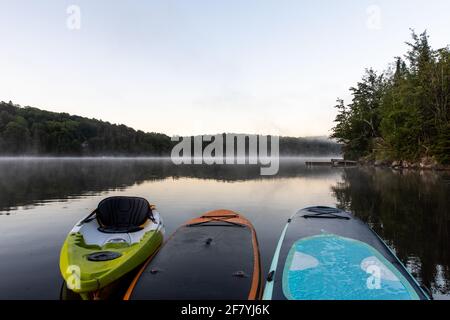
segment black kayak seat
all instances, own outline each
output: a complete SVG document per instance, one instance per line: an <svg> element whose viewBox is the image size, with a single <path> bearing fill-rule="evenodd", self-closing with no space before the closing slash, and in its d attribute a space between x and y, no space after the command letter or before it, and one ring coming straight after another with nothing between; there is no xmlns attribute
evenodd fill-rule
<svg viewBox="0 0 450 320"><path fill-rule="evenodd" d="M100 226L97 230L107 233L130 233L142 230L142 225L149 219L153 220L153 216L151 207L148 201L139 197L127 197L117 196L115 197L110 197L105 199L100 202L96 211L96 217Z"/></svg>

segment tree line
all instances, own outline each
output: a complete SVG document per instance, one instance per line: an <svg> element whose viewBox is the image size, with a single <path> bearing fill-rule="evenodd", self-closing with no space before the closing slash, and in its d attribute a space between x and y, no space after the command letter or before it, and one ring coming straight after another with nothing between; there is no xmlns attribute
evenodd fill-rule
<svg viewBox="0 0 450 320"><path fill-rule="evenodd" d="M0 102L0 155L14 156L19 155L74 156L94 156L98 155L115 156L170 156L172 148L178 142L173 142L169 136L159 133L148 133L122 125L112 124L108 122L61 113L50 112L31 107L23 107L14 104L10 102ZM340 153L341 146L334 141L323 139L280 137L280 154L293 156L304 155L334 155Z"/></svg>
<svg viewBox="0 0 450 320"><path fill-rule="evenodd" d="M423 158L430 158L441 164L450 164L450 48L433 49L429 43L429 37L426 31L418 35L412 31L412 41L406 43L409 51L402 57L397 57L387 70L380 73L370 69L366 71L361 81L351 88L352 100L347 106L342 99L338 99L336 107L338 111L331 137L336 139L343 144L343 151L347 159L385 160L394 161L402 160L409 161L417 161Z"/></svg>
<svg viewBox="0 0 450 320"><path fill-rule="evenodd" d="M46 111L30 107L21 107L12 103L0 102L0 149L2 154L11 155L81 155L86 154L90 155L101 154L109 155L132 154L165 155L171 147L171 142L168 136L157 133L145 133L141 131L137 131L124 125L117 125L102 121L75 116L64 113L58 113Z"/></svg>

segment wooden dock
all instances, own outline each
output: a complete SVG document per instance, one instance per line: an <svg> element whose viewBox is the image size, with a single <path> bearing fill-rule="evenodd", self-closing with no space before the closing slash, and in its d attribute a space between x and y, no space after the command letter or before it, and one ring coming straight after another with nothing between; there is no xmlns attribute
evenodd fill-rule
<svg viewBox="0 0 450 320"><path fill-rule="evenodd" d="M350 167L357 166L357 162L355 161L340 159L331 159L331 161L319 161L315 162L309 161L310 162L305 162L306 166L323 166L342 167Z"/></svg>

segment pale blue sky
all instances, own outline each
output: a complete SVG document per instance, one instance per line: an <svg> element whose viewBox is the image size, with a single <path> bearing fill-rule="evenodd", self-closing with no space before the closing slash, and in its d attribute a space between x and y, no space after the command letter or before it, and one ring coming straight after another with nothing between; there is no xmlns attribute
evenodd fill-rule
<svg viewBox="0 0 450 320"><path fill-rule="evenodd" d="M292 1L282 0L180 0L174 1L52 0L0 0L0 100L95 118L128 125L137 129L175 134L191 134L229 132L259 133L304 136L327 135L333 124L335 113L332 107L337 97L348 98L348 88L357 82L367 66L381 70L398 55L405 53L404 42L409 39L409 28L414 28L419 32L428 29L433 47L444 47L450 43L450 0L385 0L381 1L351 0ZM66 25L68 5L79 5L81 12L81 30L69 30ZM366 10L374 4L380 8L381 28L369 28L367 22L373 21Z"/></svg>

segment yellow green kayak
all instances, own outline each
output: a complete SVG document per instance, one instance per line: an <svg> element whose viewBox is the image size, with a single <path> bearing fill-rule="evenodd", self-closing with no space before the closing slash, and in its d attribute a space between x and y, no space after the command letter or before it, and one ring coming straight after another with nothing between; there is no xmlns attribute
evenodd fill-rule
<svg viewBox="0 0 450 320"><path fill-rule="evenodd" d="M164 229L161 217L154 207L149 204L146 199L134 197L110 197L100 202L97 208L88 216L76 224L67 237L62 248L60 258L60 270L68 289L79 294L84 299L95 299L101 297L100 291L133 270L144 262L159 249L163 241Z"/></svg>

